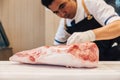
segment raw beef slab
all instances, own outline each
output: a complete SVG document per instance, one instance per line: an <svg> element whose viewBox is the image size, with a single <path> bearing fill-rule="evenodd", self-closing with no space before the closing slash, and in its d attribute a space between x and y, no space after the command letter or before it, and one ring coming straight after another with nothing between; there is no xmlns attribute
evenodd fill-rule
<svg viewBox="0 0 120 80"><path fill-rule="evenodd" d="M96 44L91 42L88 42L84 43L70 45L66 45L52 46L42 46L34 49L22 51L20 52L18 52L9 58L10 61L13 61L22 63L39 64L43 64L58 65L70 67L97 67L99 59L99 52L98 48Z"/></svg>

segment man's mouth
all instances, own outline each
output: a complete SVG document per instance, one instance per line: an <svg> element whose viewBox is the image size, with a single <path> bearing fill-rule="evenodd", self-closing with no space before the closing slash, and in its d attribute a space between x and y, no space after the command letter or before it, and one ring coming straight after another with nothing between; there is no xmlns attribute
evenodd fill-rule
<svg viewBox="0 0 120 80"><path fill-rule="evenodd" d="M63 17L65 18L68 18L69 16L67 14Z"/></svg>
<svg viewBox="0 0 120 80"><path fill-rule="evenodd" d="M70 15L68 14L63 17L65 18L71 19L74 18Z"/></svg>
<svg viewBox="0 0 120 80"><path fill-rule="evenodd" d="M67 14L63 17L66 18L70 18L70 15Z"/></svg>

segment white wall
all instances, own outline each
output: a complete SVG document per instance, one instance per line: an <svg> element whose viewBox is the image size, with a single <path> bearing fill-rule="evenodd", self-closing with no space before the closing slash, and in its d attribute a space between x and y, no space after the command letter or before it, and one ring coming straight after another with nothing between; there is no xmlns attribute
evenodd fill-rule
<svg viewBox="0 0 120 80"><path fill-rule="evenodd" d="M59 17L58 17L51 12L52 11L46 10L45 11L45 7L42 6L40 2L40 0L0 0L0 19L2 22L6 33L10 43L10 47L14 48L13 49L14 54L15 53L19 51L24 51L22 50L30 49L38 47L45 45L53 45L53 42L54 38L58 25L59 21Z"/></svg>
<svg viewBox="0 0 120 80"><path fill-rule="evenodd" d="M10 42L10 46L13 48L13 52L16 53L16 52L24 50L29 49L35 48L40 46L45 45L45 13L44 9L45 10L41 4L40 5L40 0L0 0L0 20L2 21L5 31Z"/></svg>
<svg viewBox="0 0 120 80"><path fill-rule="evenodd" d="M46 39L45 44L48 45L53 45L54 37L58 27L60 19L59 17L52 13L53 12L47 9L45 11L45 16L46 14L45 19L45 41Z"/></svg>

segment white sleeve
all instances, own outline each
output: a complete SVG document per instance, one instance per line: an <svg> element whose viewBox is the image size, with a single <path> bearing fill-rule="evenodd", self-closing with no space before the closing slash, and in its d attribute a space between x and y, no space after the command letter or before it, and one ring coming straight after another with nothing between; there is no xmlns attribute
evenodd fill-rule
<svg viewBox="0 0 120 80"><path fill-rule="evenodd" d="M85 0L85 3L88 9L88 10L94 17L101 25L105 25L110 23L116 20L120 20L120 18L118 14L116 13L113 7L107 4L106 4L104 0Z"/></svg>
<svg viewBox="0 0 120 80"><path fill-rule="evenodd" d="M64 28L64 19L61 19L60 24L59 22L59 26L57 32L55 36L54 43L54 45L65 44L66 44L66 42L69 36L70 36L69 32L68 34Z"/></svg>

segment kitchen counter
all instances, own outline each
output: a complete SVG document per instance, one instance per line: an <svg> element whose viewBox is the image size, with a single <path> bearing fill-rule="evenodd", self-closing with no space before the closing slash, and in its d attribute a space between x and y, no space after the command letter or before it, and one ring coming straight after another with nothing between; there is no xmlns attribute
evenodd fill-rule
<svg viewBox="0 0 120 80"><path fill-rule="evenodd" d="M44 65L37 65L25 64L21 64L16 62L6 61L0 61L0 80L120 80L120 61L103 61L99 62L99 64L97 68L69 68L60 66Z"/></svg>

